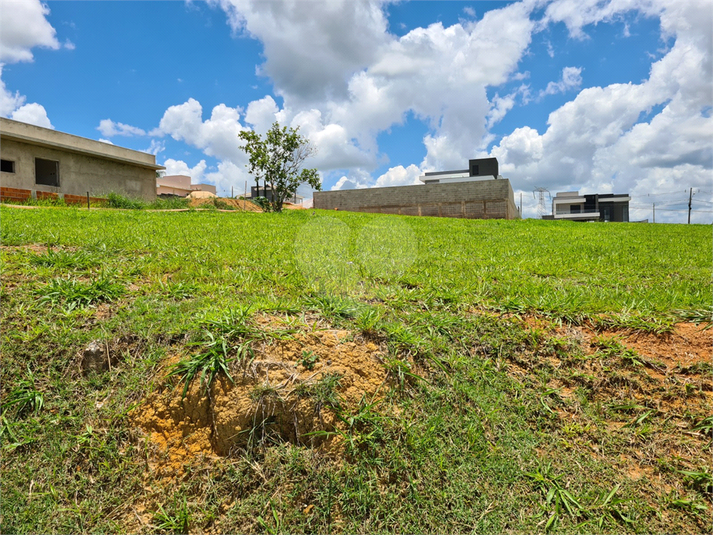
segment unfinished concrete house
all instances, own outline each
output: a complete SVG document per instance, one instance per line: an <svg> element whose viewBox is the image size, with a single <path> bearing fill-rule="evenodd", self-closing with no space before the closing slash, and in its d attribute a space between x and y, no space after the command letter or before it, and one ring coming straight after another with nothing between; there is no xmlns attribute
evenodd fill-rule
<svg viewBox="0 0 713 535"><path fill-rule="evenodd" d="M427 173L420 178L424 185L402 186L318 192L314 192L314 208L324 209L422 216L433 216L478 219L515 219L521 217L514 201L513 191L509 180L498 175L498 161L494 158L470 160L468 169Z"/></svg>
<svg viewBox="0 0 713 535"><path fill-rule="evenodd" d="M94 198L104 198L108 193L113 192L129 197L150 201L156 199L156 171L165 168L156 164L154 155L72 135L0 117L0 198L4 200L24 201L32 198L41 199L62 198L69 203L86 202L87 194Z"/></svg>

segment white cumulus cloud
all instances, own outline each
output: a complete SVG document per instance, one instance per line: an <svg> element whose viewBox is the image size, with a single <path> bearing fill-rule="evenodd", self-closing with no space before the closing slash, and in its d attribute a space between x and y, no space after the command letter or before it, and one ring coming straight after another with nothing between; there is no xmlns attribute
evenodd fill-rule
<svg viewBox="0 0 713 535"><path fill-rule="evenodd" d="M48 6L37 0L0 0L0 63L13 63L33 60L32 48L39 47L54 49L60 49L60 44L56 37L56 31L45 18L50 12Z"/></svg>
<svg viewBox="0 0 713 535"><path fill-rule="evenodd" d="M147 134L143 129L119 122L115 122L110 119L103 119L97 128L103 136L109 137L120 136L130 137L133 136L144 136Z"/></svg>
<svg viewBox="0 0 713 535"><path fill-rule="evenodd" d="M46 128L52 129L54 128L49 119L46 110L42 105L35 103L29 103L31 104L26 104L13 111L9 118L14 120Z"/></svg>
<svg viewBox="0 0 713 535"><path fill-rule="evenodd" d="M585 35L586 25L612 19L633 8L645 14L660 13L663 34L675 38L674 44L663 57L652 65L648 79L640 83L622 83L584 89L572 100L550 114L546 131L541 134L530 128L519 128L503 138L491 151L499 158L504 174L509 174L525 191L540 185L552 191L577 190L588 192L627 192L633 195L631 219L641 219L652 214L642 203L649 193L680 189L682 181L689 187L709 188L713 163L713 119L709 111L713 105L710 84L713 74L710 43L713 32L713 8L700 0L669 2L587 2L576 15L581 3L559 0L551 5L548 14L566 22L573 35ZM681 214L666 212L656 220L681 220ZM658 107L660 111L646 118Z"/></svg>
<svg viewBox="0 0 713 535"><path fill-rule="evenodd" d="M268 2L257 0L211 0L213 4L219 5L226 12L231 27L238 32L244 32L262 42L266 61L259 69L274 81L279 92L287 94L300 101L313 101L346 93L346 81L355 72L372 64L382 46L390 40L387 30L388 24L382 7L385 2L378 0L359 1L347 0L324 0L318 1L286 0L279 2Z"/></svg>
<svg viewBox="0 0 713 535"><path fill-rule="evenodd" d="M46 19L50 9L38 0L0 0L0 78L4 64L33 61L32 48L37 47L59 49L60 45L56 37L56 31ZM7 89L4 82L0 79L0 116L48 128L53 128L45 108L37 103L26 103L26 97Z"/></svg>
<svg viewBox="0 0 713 535"><path fill-rule="evenodd" d="M562 93L579 88L582 83L582 78L581 76L582 68L574 67L564 67L560 81L554 82L549 82L546 88L540 92L540 97Z"/></svg>

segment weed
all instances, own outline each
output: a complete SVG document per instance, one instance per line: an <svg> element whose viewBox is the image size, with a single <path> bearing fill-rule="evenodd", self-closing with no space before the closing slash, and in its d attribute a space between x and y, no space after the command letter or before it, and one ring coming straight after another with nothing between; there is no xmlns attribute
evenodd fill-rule
<svg viewBox="0 0 713 535"><path fill-rule="evenodd" d="M341 408L342 401L337 389L340 383L341 375L337 374L324 374L321 379L313 383L301 383L293 392L299 397L306 397L311 398L314 403L315 413L319 414L322 408L326 407L339 411Z"/></svg>
<svg viewBox="0 0 713 535"><path fill-rule="evenodd" d="M601 532L606 522L616 523L623 522L630 525L634 525L634 520L627 514L621 506L630 500L615 497L621 485L617 484L610 492L601 494L596 500L593 505L588 508L589 514L594 516L593 520Z"/></svg>
<svg viewBox="0 0 713 535"><path fill-rule="evenodd" d="M651 409L636 417L628 423L622 427L636 427L642 425L645 421L649 419L651 415L656 413L656 410Z"/></svg>
<svg viewBox="0 0 713 535"><path fill-rule="evenodd" d="M354 318L357 313L358 307L355 302L350 299L338 296L328 295L322 295L309 298L306 300L306 304L313 309L320 310L325 317L335 319L345 319Z"/></svg>
<svg viewBox="0 0 713 535"><path fill-rule="evenodd" d="M428 384L428 381L422 377L412 372L412 367L407 361L391 356L390 356L385 359L385 367L390 375L401 389L411 380L421 381Z"/></svg>
<svg viewBox="0 0 713 535"><path fill-rule="evenodd" d="M382 315L376 308L368 307L361 310L356 317L356 326L365 336L374 336L378 332Z"/></svg>
<svg viewBox="0 0 713 535"><path fill-rule="evenodd" d="M163 506L159 504L159 509L154 515L153 524L158 530L165 531L175 534L182 534L184 535L189 533L189 525L191 520L191 516L186 503L185 497L178 510L171 514L167 513Z"/></svg>
<svg viewBox="0 0 713 535"><path fill-rule="evenodd" d="M223 200L218 198L214 198L213 201L213 205L214 205L216 209L223 210L228 210L232 211L236 209L235 207L229 204Z"/></svg>
<svg viewBox="0 0 713 535"><path fill-rule="evenodd" d="M562 514L566 513L573 518L577 518L583 516L585 512L585 508L581 505L579 500L575 497L565 488L559 482L560 476L552 476L551 465L547 465L543 470L539 470L525 474L534 481L537 487L542 491L545 496L545 502L543 506L544 512L549 514L545 526L545 532L549 531L557 526Z"/></svg>
<svg viewBox="0 0 713 535"><path fill-rule="evenodd" d="M174 299L186 299L192 297L198 290L198 286L195 284L187 282L164 283L160 281L159 285L163 293Z"/></svg>
<svg viewBox="0 0 713 535"><path fill-rule="evenodd" d="M189 208L190 204L190 199L178 197L173 197L169 198L158 198L147 205L146 206L147 209L156 210L167 210L184 209Z"/></svg>
<svg viewBox="0 0 713 535"><path fill-rule="evenodd" d="M302 357L299 362L306 369L310 371L313 370L315 365L319 359L318 355L316 355L313 351L309 350L302 350Z"/></svg>
<svg viewBox="0 0 713 535"><path fill-rule="evenodd" d="M110 208L137 210L145 209L147 205L144 201L136 199L131 199L125 196L112 192L107 195L107 206Z"/></svg>
<svg viewBox="0 0 713 535"><path fill-rule="evenodd" d="M694 431L700 431L704 434L713 435L713 415L705 418L696 424L692 429Z"/></svg>
<svg viewBox="0 0 713 535"><path fill-rule="evenodd" d="M692 322L698 325L703 324L705 325L704 330L711 329L713 326L713 307L710 306L704 309L690 310L677 310L673 312L673 316L677 319Z"/></svg>
<svg viewBox="0 0 713 535"><path fill-rule="evenodd" d="M411 328L400 323L394 324L387 324L384 326L389 340L390 341L405 349L412 349L417 352L424 346L424 342L422 338L415 334Z"/></svg>
<svg viewBox="0 0 713 535"><path fill-rule="evenodd" d="M674 321L670 318L648 318L644 317L640 314L634 314L630 312L625 312L608 316L591 318L592 323L599 329L615 329L656 334L663 334L672 332L674 325Z"/></svg>
<svg viewBox="0 0 713 535"><path fill-rule="evenodd" d="M599 347L598 355L608 358L617 357L621 358L624 364L639 366L645 365L642 359L634 350L627 348L620 343L618 339L606 337L599 337L595 342Z"/></svg>
<svg viewBox="0 0 713 535"><path fill-rule="evenodd" d="M702 503L700 503L698 499L694 497L695 498L679 498L671 499L670 503L672 506L683 509L693 514L700 514L708 511L708 506Z"/></svg>
<svg viewBox="0 0 713 535"><path fill-rule="evenodd" d="M379 402L369 401L363 395L356 409L353 413L346 414L341 411L337 411L337 416L347 427L346 431L336 431L344 437L347 444L349 453L354 454L363 448L367 448L375 446L384 436L385 418L379 413L377 409Z"/></svg>
<svg viewBox="0 0 713 535"><path fill-rule="evenodd" d="M74 307L79 306L87 306L94 303L106 301L113 301L122 295L124 291L124 287L119 283L113 281L106 276L104 276L89 283L83 283L75 279L67 278L57 278L36 292L41 296L41 301L56 304L63 301L66 306Z"/></svg>
<svg viewBox="0 0 713 535"><path fill-rule="evenodd" d="M203 322L204 326L214 332L228 339L233 339L245 337L256 334L255 329L250 325L249 321L253 313L252 304L245 306L238 306L229 308L216 319L208 319Z"/></svg>
<svg viewBox="0 0 713 535"><path fill-rule="evenodd" d="M27 378L19 380L17 385L11 390L3 404L3 414L12 407L16 416L21 417L25 414L30 411L37 415L42 409L44 405L44 394L38 390L35 385L35 376L28 367Z"/></svg>
<svg viewBox="0 0 713 535"><path fill-rule="evenodd" d="M205 347L204 351L200 352L180 361L173 366L168 375L169 377L178 376L184 382L183 397L185 397L192 382L196 376L200 375L202 388L207 392L212 384L216 376L221 373L225 375L232 384L233 380L229 372L229 365L232 359L228 357L228 343L225 338L215 338L211 332L205 332L208 340L200 344Z"/></svg>
<svg viewBox="0 0 713 535"><path fill-rule="evenodd" d="M282 523L275 507L271 499L269 503L273 520L275 525L270 525L260 516L256 519L261 528L271 535L276 535L283 532ZM257 198L260 199L265 199L263 198Z"/></svg>
<svg viewBox="0 0 713 535"><path fill-rule="evenodd" d="M250 393L250 398L258 404L263 405L269 402L281 401L280 391L274 386L267 384L262 384L260 385L256 385Z"/></svg>
<svg viewBox="0 0 713 535"><path fill-rule="evenodd" d="M683 470L678 470L678 473L684 475L684 483L685 483L705 493L709 494L713 493L713 474L704 470L699 471Z"/></svg>
<svg viewBox="0 0 713 535"><path fill-rule="evenodd" d="M84 251L73 251L56 250L51 248L42 254L31 253L28 260L30 264L34 266L51 267L59 269L85 269L98 264L98 261Z"/></svg>

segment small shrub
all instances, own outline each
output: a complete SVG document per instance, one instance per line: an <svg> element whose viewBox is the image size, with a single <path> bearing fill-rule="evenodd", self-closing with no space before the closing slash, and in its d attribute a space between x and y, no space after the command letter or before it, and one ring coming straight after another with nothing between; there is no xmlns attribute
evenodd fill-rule
<svg viewBox="0 0 713 535"><path fill-rule="evenodd" d="M107 199L107 206L111 208L128 209L136 210L145 209L147 205L144 201L129 198L113 192L108 194Z"/></svg>
<svg viewBox="0 0 713 535"><path fill-rule="evenodd" d="M213 203L216 209L223 210L235 210L235 207L229 204L223 200L218 198L214 198Z"/></svg>
<svg viewBox="0 0 713 535"><path fill-rule="evenodd" d="M265 197L258 197L249 199L250 200L255 204L261 208L264 212L270 212L272 208L270 203L268 199Z"/></svg>

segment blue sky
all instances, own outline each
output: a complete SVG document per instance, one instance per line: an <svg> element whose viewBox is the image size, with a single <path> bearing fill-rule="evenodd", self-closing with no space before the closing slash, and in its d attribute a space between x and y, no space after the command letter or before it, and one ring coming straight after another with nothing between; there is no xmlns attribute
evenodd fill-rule
<svg viewBox="0 0 713 535"><path fill-rule="evenodd" d="M413 184L424 171L466 168L468 157L498 156L503 175L511 179L517 202L522 192L525 216L536 216L535 186L551 190L632 194L632 219L651 218L651 204L657 203L656 221L685 222L689 187L694 189L694 222L713 222L713 133L712 10L710 0L525 0L520 2L337 0L83 2L23 0L0 0L0 115L151 153L172 173L192 174L194 180L215 183L223 193L251 184L237 134L243 129L265 130L274 120L300 128L318 150L310 165L319 168L325 189Z"/></svg>

